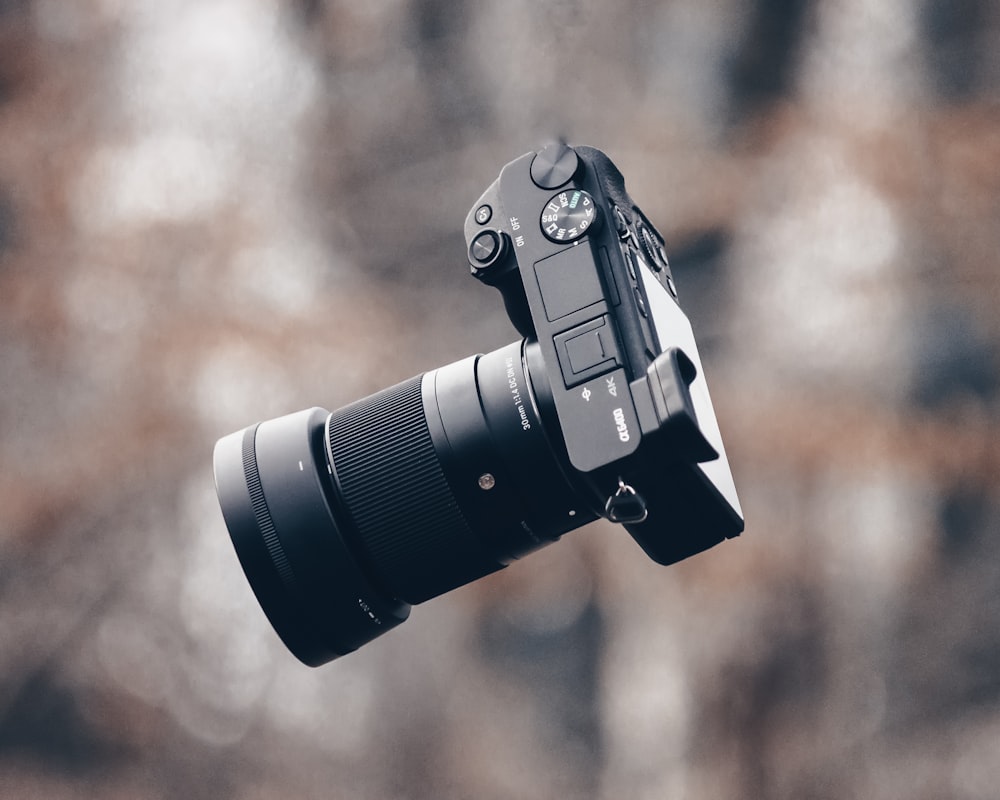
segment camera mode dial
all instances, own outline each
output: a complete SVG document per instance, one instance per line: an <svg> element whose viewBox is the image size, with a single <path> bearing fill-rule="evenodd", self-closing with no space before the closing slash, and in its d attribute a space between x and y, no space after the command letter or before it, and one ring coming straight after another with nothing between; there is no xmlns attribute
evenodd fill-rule
<svg viewBox="0 0 1000 800"><path fill-rule="evenodd" d="M573 242L583 237L598 220L597 208L591 195L580 189L568 189L554 195L545 206L540 216L540 223L543 234L553 242Z"/></svg>

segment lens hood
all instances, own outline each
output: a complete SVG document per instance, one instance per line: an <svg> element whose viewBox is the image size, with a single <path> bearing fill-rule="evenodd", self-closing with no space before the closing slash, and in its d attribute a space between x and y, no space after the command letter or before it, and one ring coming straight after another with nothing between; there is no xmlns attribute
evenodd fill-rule
<svg viewBox="0 0 1000 800"><path fill-rule="evenodd" d="M263 422L218 440L214 453L215 481L222 511L241 565L264 612L286 646L303 662L314 667L354 650L408 618L409 605L388 597L369 581L342 534L333 512L330 477L323 439L324 425L328 412L318 407Z"/></svg>

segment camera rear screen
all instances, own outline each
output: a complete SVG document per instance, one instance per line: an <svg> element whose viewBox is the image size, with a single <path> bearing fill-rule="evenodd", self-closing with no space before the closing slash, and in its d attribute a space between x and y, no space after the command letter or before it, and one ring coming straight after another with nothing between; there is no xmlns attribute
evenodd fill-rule
<svg viewBox="0 0 1000 800"><path fill-rule="evenodd" d="M719 454L718 459L695 465L717 489L742 519L743 515L705 376L703 367L691 325L687 317L650 270L639 260L639 267L643 288L648 299L654 327L662 351L670 347L678 347L690 358L697 370L696 377L689 387L700 429L708 441Z"/></svg>

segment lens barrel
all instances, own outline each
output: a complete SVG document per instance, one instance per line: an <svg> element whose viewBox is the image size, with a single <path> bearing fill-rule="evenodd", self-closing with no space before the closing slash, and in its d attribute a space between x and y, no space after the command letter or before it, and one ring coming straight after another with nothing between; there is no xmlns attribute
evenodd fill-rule
<svg viewBox="0 0 1000 800"><path fill-rule="evenodd" d="M267 617L288 648L303 662L314 667L354 650L405 620L412 606L485 575L596 517L568 476L557 430L547 437L539 404L527 368L537 344L517 343L428 372L332 412L317 408L266 421L218 440L214 456L216 484L223 515L245 573Z"/></svg>
<svg viewBox="0 0 1000 800"><path fill-rule="evenodd" d="M470 527L446 479L427 423L422 386L425 376L418 376L330 414L327 425L333 476L338 495L357 538L355 543L364 564L388 593L413 605L498 569L502 565Z"/></svg>

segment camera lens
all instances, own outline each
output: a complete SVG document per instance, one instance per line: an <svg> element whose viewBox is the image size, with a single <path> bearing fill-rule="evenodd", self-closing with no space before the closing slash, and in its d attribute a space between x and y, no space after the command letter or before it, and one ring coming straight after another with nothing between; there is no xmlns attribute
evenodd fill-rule
<svg viewBox="0 0 1000 800"><path fill-rule="evenodd" d="M528 366L538 345L517 342L486 355L475 356L416 377L331 413L316 408L261 423L219 440L214 457L217 490L227 526L247 578L270 621L289 649L303 662L315 666L352 651L405 620L412 606L490 573L596 517L567 477L565 456L546 434Z"/></svg>
<svg viewBox="0 0 1000 800"><path fill-rule="evenodd" d="M315 408L257 424L219 440L215 447L214 462L217 492L224 517L242 567L266 615L286 645L302 662L315 666L349 652L406 619L409 607L380 591L364 576L333 512L324 436L326 410Z"/></svg>

